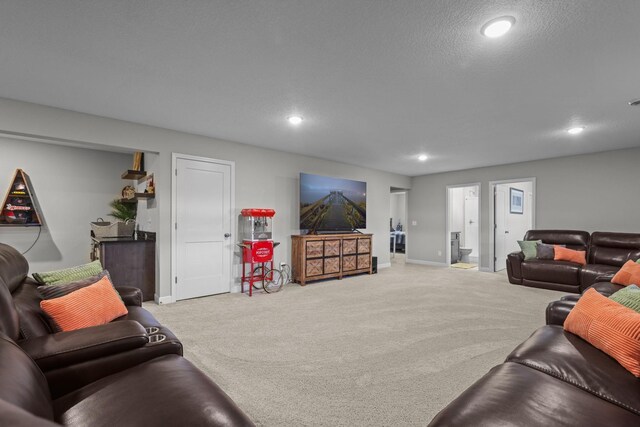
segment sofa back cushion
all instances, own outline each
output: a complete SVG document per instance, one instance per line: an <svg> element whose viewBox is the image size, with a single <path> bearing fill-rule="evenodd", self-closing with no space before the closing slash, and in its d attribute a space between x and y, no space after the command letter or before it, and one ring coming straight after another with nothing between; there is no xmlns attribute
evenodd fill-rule
<svg viewBox="0 0 640 427"><path fill-rule="evenodd" d="M13 341L4 334L0 334L0 399L23 409L31 414L53 421L53 410L47 382L43 374L32 359Z"/></svg>
<svg viewBox="0 0 640 427"><path fill-rule="evenodd" d="M38 284L32 279L27 277L23 283L12 295L20 320L20 333L22 339L28 339L54 333L50 325L48 318L44 313L40 307L40 302L42 298L37 289Z"/></svg>
<svg viewBox="0 0 640 427"><path fill-rule="evenodd" d="M588 232L576 230L528 230L524 237L524 240L541 240L542 243L556 245L565 245L568 249L586 251L589 245L590 236Z"/></svg>
<svg viewBox="0 0 640 427"><path fill-rule="evenodd" d="M626 261L631 260L635 261L640 259L640 234L634 233L593 232L591 238L588 262L592 264L603 264L617 266L622 266Z"/></svg>
<svg viewBox="0 0 640 427"><path fill-rule="evenodd" d="M19 338L19 317L11 294L3 279L0 276L0 332L3 333L11 339L16 340Z"/></svg>
<svg viewBox="0 0 640 427"><path fill-rule="evenodd" d="M29 266L27 261L22 254L12 247L8 245L0 243L0 276L1 277L11 293L19 286L26 277L29 270Z"/></svg>

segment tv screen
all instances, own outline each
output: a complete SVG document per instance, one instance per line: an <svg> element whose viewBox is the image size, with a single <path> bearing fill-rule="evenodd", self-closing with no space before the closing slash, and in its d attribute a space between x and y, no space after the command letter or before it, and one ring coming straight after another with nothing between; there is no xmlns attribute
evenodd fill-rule
<svg viewBox="0 0 640 427"><path fill-rule="evenodd" d="M301 173L300 178L300 228L311 232L322 231L349 231L357 229L366 228L366 182Z"/></svg>

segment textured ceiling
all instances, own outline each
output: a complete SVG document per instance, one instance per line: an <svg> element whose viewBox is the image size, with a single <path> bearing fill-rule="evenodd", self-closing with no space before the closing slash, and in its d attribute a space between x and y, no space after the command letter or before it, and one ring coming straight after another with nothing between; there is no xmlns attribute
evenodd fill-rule
<svg viewBox="0 0 640 427"><path fill-rule="evenodd" d="M441 0L419 1L393 0L231 0L227 1L165 0L0 0L0 96L355 164L409 175L413 175L622 148L640 146L640 108L629 107L626 102L640 96L640 0L521 0L513 1ZM478 32L483 23L502 14L516 17L515 28L502 39L487 39ZM293 129L284 119L295 111L306 118L301 126ZM563 131L574 124L586 125L587 131L575 138ZM425 164L414 159L423 151L431 157Z"/></svg>

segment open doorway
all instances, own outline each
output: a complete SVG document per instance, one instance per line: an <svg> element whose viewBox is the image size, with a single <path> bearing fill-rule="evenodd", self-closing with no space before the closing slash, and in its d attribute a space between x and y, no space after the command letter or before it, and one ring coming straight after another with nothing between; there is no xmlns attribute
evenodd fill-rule
<svg viewBox="0 0 640 427"><path fill-rule="evenodd" d="M392 188L390 196L390 241L391 263L392 265L405 262L406 256L407 234L407 194L406 190Z"/></svg>
<svg viewBox="0 0 640 427"><path fill-rule="evenodd" d="M506 269L506 258L509 253L521 250L517 240L522 240L527 230L533 229L535 222L535 178L529 178L520 180L491 182L490 187L494 196L491 213L493 228L491 247L493 251L493 270L497 272Z"/></svg>
<svg viewBox="0 0 640 427"><path fill-rule="evenodd" d="M447 249L446 263L454 268L477 270L480 257L480 183L467 184L447 187L447 225L446 229Z"/></svg>

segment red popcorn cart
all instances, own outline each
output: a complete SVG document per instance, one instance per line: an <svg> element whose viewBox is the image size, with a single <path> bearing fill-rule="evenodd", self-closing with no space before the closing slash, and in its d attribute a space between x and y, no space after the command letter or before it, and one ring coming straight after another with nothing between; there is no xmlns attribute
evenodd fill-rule
<svg viewBox="0 0 640 427"><path fill-rule="evenodd" d="M253 208L241 210L242 218L240 222L240 235L242 242L237 244L242 248L242 276L241 289L244 294L245 283L249 284L249 296L252 296L252 291L254 287L263 289L268 292L272 292L282 287L280 272L273 267L273 258L274 248L280 243L272 241L272 223L275 213L274 209L262 209Z"/></svg>

